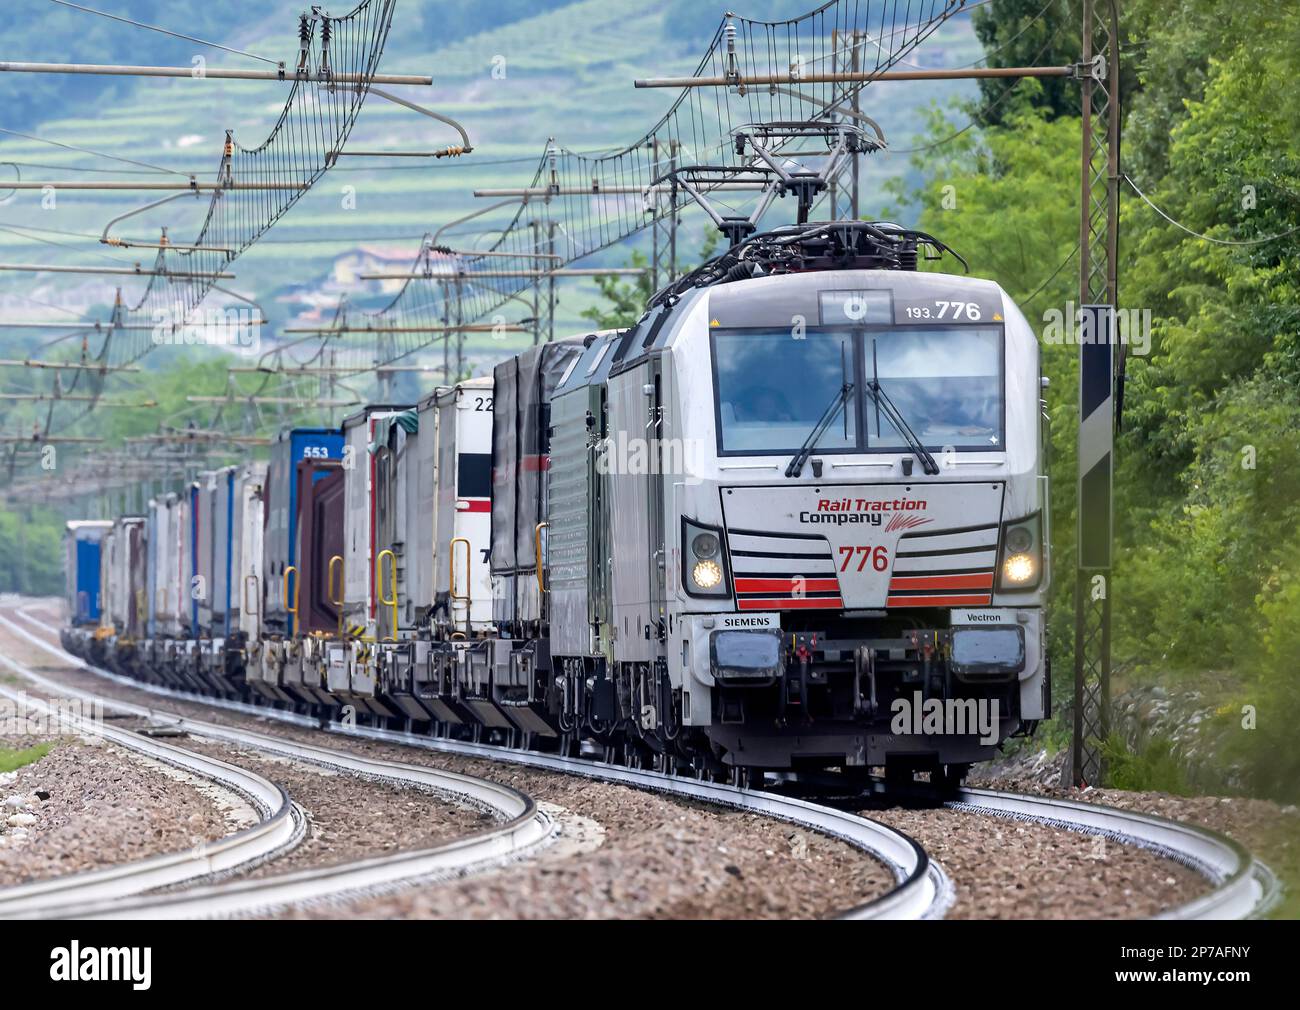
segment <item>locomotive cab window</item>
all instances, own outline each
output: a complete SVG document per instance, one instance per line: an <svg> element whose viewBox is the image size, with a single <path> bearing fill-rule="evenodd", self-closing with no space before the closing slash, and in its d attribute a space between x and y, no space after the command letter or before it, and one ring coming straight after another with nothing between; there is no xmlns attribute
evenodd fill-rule
<svg viewBox="0 0 1300 1010"><path fill-rule="evenodd" d="M840 392L846 381L852 383L857 361L851 333L810 331L797 339L789 329L777 330L715 332L713 350L717 395L719 446L722 453L775 453L796 451ZM819 442L819 452L852 451L857 445L856 396L850 396Z"/></svg>
<svg viewBox="0 0 1300 1010"><path fill-rule="evenodd" d="M878 382L882 392L894 403L905 422L927 448L938 451L946 447L1000 451L1003 447L1003 340L1000 328L980 327L908 328L865 333L865 363L867 449L872 450L905 449L906 441L871 399L872 382Z"/></svg>
<svg viewBox="0 0 1300 1010"><path fill-rule="evenodd" d="M1001 326L868 326L855 329L810 329L797 338L789 329L715 330L711 336L719 455L773 455L797 451L829 409L833 418L815 446L818 453L907 451L907 439L891 423L884 403L891 402L903 421L930 451L1003 451L1005 406L1003 328ZM841 406L845 383L853 386Z"/></svg>

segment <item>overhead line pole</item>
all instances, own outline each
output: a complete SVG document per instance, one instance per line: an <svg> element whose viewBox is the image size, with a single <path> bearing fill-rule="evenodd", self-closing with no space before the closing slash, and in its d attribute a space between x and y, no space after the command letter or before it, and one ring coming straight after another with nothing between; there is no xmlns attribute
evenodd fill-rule
<svg viewBox="0 0 1300 1010"><path fill-rule="evenodd" d="M1082 327L1091 330L1091 339L1079 340L1079 432L1074 661L1073 732L1070 774L1075 786L1102 784L1105 774L1103 750L1111 728L1111 650L1113 511L1113 435L1123 363L1114 322L1117 305L1120 155L1119 28L1118 0L1082 0L1081 167L1079 254L1079 303Z"/></svg>

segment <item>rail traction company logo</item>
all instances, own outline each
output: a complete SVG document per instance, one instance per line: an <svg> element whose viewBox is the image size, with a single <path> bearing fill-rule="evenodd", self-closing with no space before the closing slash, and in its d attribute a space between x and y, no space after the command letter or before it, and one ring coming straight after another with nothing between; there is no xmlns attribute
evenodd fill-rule
<svg viewBox="0 0 1300 1010"><path fill-rule="evenodd" d="M846 497L833 499L818 499L816 509L799 512L799 522L806 524L831 524L835 525L862 524L881 526L885 524L885 516L892 513L885 529L890 532L913 528L930 523L932 519L917 514L928 509L928 500L908 499L878 500Z"/></svg>
<svg viewBox="0 0 1300 1010"><path fill-rule="evenodd" d="M75 940L67 947L56 947L51 950L50 978L54 981L98 981L131 982L133 990L142 991L150 989L152 951L151 947L83 947Z"/></svg>

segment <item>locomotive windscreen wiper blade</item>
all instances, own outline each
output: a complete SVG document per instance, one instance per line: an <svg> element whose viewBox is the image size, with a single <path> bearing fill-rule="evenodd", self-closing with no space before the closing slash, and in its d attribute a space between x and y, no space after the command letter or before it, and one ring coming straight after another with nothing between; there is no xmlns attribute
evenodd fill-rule
<svg viewBox="0 0 1300 1010"><path fill-rule="evenodd" d="M841 386L819 420L785 470L785 477L800 477L804 465L819 440L840 410L844 408L854 388L854 384L846 381Z"/></svg>
<svg viewBox="0 0 1300 1010"><path fill-rule="evenodd" d="M938 464L903 417L896 406L884 391L877 378L866 384L872 395L878 410L884 413L891 424L904 438L913 454L920 459L924 473L928 475L937 475L941 472Z"/></svg>

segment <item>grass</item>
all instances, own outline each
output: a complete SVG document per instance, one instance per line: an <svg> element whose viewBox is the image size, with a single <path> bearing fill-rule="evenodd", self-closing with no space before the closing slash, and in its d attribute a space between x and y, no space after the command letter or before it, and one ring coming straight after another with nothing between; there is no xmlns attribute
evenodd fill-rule
<svg viewBox="0 0 1300 1010"><path fill-rule="evenodd" d="M1249 840L1249 847L1252 853L1272 869L1282 884L1283 892L1280 902L1269 914L1268 918L1293 920L1300 919L1300 840L1294 828L1294 817L1289 822L1280 822Z"/></svg>
<svg viewBox="0 0 1300 1010"><path fill-rule="evenodd" d="M1154 791L1183 796L1191 794L1184 769L1172 751L1172 742L1165 738L1157 736L1145 741L1138 752L1130 750L1122 737L1114 732L1102 747L1107 774L1107 787L1132 791Z"/></svg>
<svg viewBox="0 0 1300 1010"><path fill-rule="evenodd" d="M52 749L54 743L44 743L23 749L0 747L0 773L10 772L41 759Z"/></svg>

